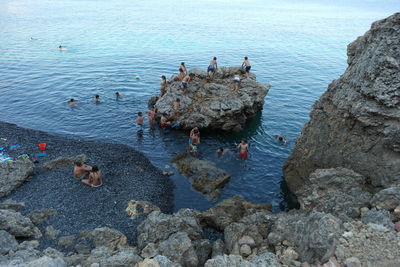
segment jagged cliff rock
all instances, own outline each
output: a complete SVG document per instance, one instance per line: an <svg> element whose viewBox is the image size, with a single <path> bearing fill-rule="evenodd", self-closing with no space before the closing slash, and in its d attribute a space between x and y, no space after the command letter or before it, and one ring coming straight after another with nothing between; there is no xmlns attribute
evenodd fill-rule
<svg viewBox="0 0 400 267"><path fill-rule="evenodd" d="M314 105L311 114L311 119L304 127L301 134L291 155L284 166L284 175L290 189L296 193L314 170L321 168L344 167L351 169L365 176L373 186L389 187L400 182L400 19L400 12L387 18L373 23L371 29L348 46L348 68L342 76L330 84L328 89Z"/></svg>
<svg viewBox="0 0 400 267"><path fill-rule="evenodd" d="M213 129L221 129L227 131L235 130L236 131L241 130L243 125L259 111L263 108L264 99L267 94L270 87L269 83L258 83L254 74L250 73L250 75L247 79L243 70L238 67L222 67L215 72L212 78L207 77L207 72L199 69L193 69L188 72L195 76L189 84L189 92L187 96L184 96L180 81L174 81L175 77L173 76L167 86L165 95L158 100L155 105L160 114L166 112L169 117L173 117L175 112L172 108L173 102L179 97L181 102L180 109L180 114L176 117L180 124L180 128L185 129L190 129L194 127ZM239 74L241 80L237 94L233 90L233 79L235 74Z"/></svg>

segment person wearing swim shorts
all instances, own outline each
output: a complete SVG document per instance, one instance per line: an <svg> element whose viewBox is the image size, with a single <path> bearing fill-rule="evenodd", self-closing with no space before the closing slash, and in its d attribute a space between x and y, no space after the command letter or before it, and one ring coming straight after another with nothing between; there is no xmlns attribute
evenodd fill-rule
<svg viewBox="0 0 400 267"><path fill-rule="evenodd" d="M242 68L245 70L247 78L248 76L249 78L249 74L251 67L250 60L249 62L247 55L245 58L244 56L244 60L242 64Z"/></svg>
<svg viewBox="0 0 400 267"><path fill-rule="evenodd" d="M239 88L240 82L240 76L237 74L235 74L233 79L234 87L234 92L238 93L237 92Z"/></svg>
<svg viewBox="0 0 400 267"><path fill-rule="evenodd" d="M191 79L192 78L188 75L186 75L182 80L181 84L183 89L184 89L184 95L187 95L189 91L188 90L188 84Z"/></svg>
<svg viewBox="0 0 400 267"><path fill-rule="evenodd" d="M88 165L81 163L83 162L78 161L76 162L74 162L73 177L78 178L87 178L89 177L89 173L92 169L92 167Z"/></svg>
<svg viewBox="0 0 400 267"><path fill-rule="evenodd" d="M93 187L100 187L102 184L102 179L101 172L96 165L94 165L91 170L88 179L84 179L80 181L86 185Z"/></svg>
<svg viewBox="0 0 400 267"><path fill-rule="evenodd" d="M211 76L210 75L211 72L213 74L212 77L217 69L217 59L215 56L210 62L210 63L207 69L207 75Z"/></svg>
<svg viewBox="0 0 400 267"><path fill-rule="evenodd" d="M144 130L144 122L142 112L138 112L138 115L136 119L136 122L140 129L140 130Z"/></svg>
<svg viewBox="0 0 400 267"><path fill-rule="evenodd" d="M239 149L239 154L240 158L244 160L245 159L247 159L248 155L249 147L246 139L242 139L241 143L236 147Z"/></svg>
<svg viewBox="0 0 400 267"><path fill-rule="evenodd" d="M192 129L190 133L189 144L189 152L194 155L196 155L198 150L198 146L200 143L200 133L197 127L196 127Z"/></svg>
<svg viewBox="0 0 400 267"><path fill-rule="evenodd" d="M162 115L160 120L160 124L161 128L165 130L167 127L171 125L171 123L172 122L168 121L168 115L165 111Z"/></svg>

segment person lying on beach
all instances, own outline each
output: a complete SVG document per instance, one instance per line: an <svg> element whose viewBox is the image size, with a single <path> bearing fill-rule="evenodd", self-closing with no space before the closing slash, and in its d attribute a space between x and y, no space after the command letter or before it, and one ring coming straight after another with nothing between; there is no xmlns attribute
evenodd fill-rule
<svg viewBox="0 0 400 267"><path fill-rule="evenodd" d="M100 103L100 96L99 95L95 95L95 96L92 100L92 102L96 104Z"/></svg>
<svg viewBox="0 0 400 267"><path fill-rule="evenodd" d="M76 178L87 178L89 177L89 173L92 169L92 167L88 165L84 164L81 162L76 162L74 163L73 176Z"/></svg>
<svg viewBox="0 0 400 267"><path fill-rule="evenodd" d="M138 115L136 119L136 122L140 129L141 130L145 129L144 128L144 122L142 112L138 112Z"/></svg>
<svg viewBox="0 0 400 267"><path fill-rule="evenodd" d="M283 136L277 135L275 136L278 141L283 143L285 146L288 142L285 138L284 136Z"/></svg>
<svg viewBox="0 0 400 267"><path fill-rule="evenodd" d="M101 172L96 165L94 165L91 170L88 179L84 179L80 181L86 185L93 187L98 187L102 185L102 179Z"/></svg>
<svg viewBox="0 0 400 267"><path fill-rule="evenodd" d="M241 159L247 159L248 155L249 147L246 139L242 139L241 143L236 147L239 149L239 155Z"/></svg>
<svg viewBox="0 0 400 267"><path fill-rule="evenodd" d="M197 127L196 127L192 129L190 133L189 144L189 152L194 155L196 155L198 150L198 146L200 143L200 133Z"/></svg>
<svg viewBox="0 0 400 267"><path fill-rule="evenodd" d="M77 102L74 98L72 98L68 101L68 105L73 106L77 105L78 104L78 100Z"/></svg>
<svg viewBox="0 0 400 267"><path fill-rule="evenodd" d="M155 123L155 120L156 112L154 107L150 109L147 114L148 116L149 123L151 127L153 127Z"/></svg>
<svg viewBox="0 0 400 267"><path fill-rule="evenodd" d="M217 59L215 56L210 62L210 63L207 69L207 75L211 76L210 75L211 72L214 76L214 74L217 69Z"/></svg>
<svg viewBox="0 0 400 267"><path fill-rule="evenodd" d="M162 75L161 78L162 79L160 85L160 97L162 97L166 92L167 83L166 76Z"/></svg>
<svg viewBox="0 0 400 267"><path fill-rule="evenodd" d="M249 78L249 74L251 67L250 60L249 62L247 55L245 58L244 56L244 60L242 64L242 68L245 70L247 78L248 76Z"/></svg>

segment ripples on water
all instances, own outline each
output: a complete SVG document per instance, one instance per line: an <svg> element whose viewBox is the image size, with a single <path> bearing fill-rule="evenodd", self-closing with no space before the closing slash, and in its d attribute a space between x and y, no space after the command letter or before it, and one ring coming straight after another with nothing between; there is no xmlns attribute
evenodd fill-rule
<svg viewBox="0 0 400 267"><path fill-rule="evenodd" d="M128 144L145 153L156 166L162 167L169 163L172 156L187 148L187 134L179 132L165 133L147 128L142 136L137 136L134 121L137 111L146 111L148 97L158 93L160 76L174 74L180 62L184 60L189 68L206 68L211 57L217 56L219 66L240 65L243 56L249 56L258 81L271 83L272 87L267 97L263 112L251 121L241 133L202 134L201 157L214 161L233 175L231 181L222 192L222 199L238 194L256 203L273 202L275 211L285 207L281 185L283 163L288 156L303 125L307 120L312 103L325 91L328 84L342 73L346 66L346 45L369 29L371 22L386 17L400 8L397 1L370 2L354 1L332 4L327 1L302 2L286 1L278 5L270 1L181 1L170 3L166 1L32 1L28 0L16 1L5 0L0 3L0 85L1 107L0 120L16 123L22 126L68 136ZM174 175L176 208L189 207L204 210L213 204L191 189L187 180L179 175ZM215 157L215 148L222 146L232 150L242 137L249 139L251 153L248 161L239 161L233 153L221 159ZM285 135L289 142L288 146L280 145L273 136L278 134ZM72 109L65 102L72 97L78 99L79 105ZM102 104L94 105L90 101L95 94L101 95ZM117 90L125 96L117 102L114 94ZM68 47L66 51L56 50L59 44ZM135 80L135 75L141 75L141 80ZM28 41L30 35L37 40Z"/></svg>

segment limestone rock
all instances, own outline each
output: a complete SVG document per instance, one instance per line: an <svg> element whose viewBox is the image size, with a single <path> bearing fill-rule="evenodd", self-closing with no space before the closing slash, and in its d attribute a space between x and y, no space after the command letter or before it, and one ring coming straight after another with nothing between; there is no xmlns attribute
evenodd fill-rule
<svg viewBox="0 0 400 267"><path fill-rule="evenodd" d="M226 267L230 266L235 267L254 267L256 266L247 261L242 258L241 256L237 255L228 255L224 254L226 255L216 257L207 261L204 266L207 267Z"/></svg>
<svg viewBox="0 0 400 267"><path fill-rule="evenodd" d="M31 237L40 238L42 235L39 229L34 225L30 219L24 216L17 212L10 210L0 210L0 230L4 230L17 237Z"/></svg>
<svg viewBox="0 0 400 267"><path fill-rule="evenodd" d="M148 243L157 243L161 241L168 239L170 235L179 232L184 232L188 235L191 240L201 239L202 233L202 229L199 224L198 220L194 213L190 212L186 210L179 210L177 213L170 215L162 213L159 211L155 211L149 214L145 220L137 227L138 237L138 245L139 249L143 249Z"/></svg>
<svg viewBox="0 0 400 267"><path fill-rule="evenodd" d="M223 231L227 225L233 222L237 222L246 215L247 215L254 210L258 210L271 211L273 205L269 204L253 204L244 200L241 196L236 195L234 197L224 200L208 210L202 213L200 221L208 226L213 227L221 231Z"/></svg>
<svg viewBox="0 0 400 267"><path fill-rule="evenodd" d="M313 171L321 168L346 167L364 176L375 186L390 187L400 182L400 139L399 135L400 123L400 89L400 59L398 51L400 50L400 12L372 24L371 29L348 46L348 67L344 74L338 79L333 81L320 99L313 106L310 120L303 129L301 136L297 139L296 145L284 167L284 175L289 188L294 192L301 188Z"/></svg>
<svg viewBox="0 0 400 267"><path fill-rule="evenodd" d="M25 204L23 203L17 202L11 199L8 199L0 203L0 209L4 209L18 211L25 207Z"/></svg>
<svg viewBox="0 0 400 267"><path fill-rule="evenodd" d="M139 216L143 214L147 215L148 214L154 211L160 211L160 208L146 201L139 201L131 200L128 202L128 206L125 211L131 219L135 219Z"/></svg>
<svg viewBox="0 0 400 267"><path fill-rule="evenodd" d="M211 257L212 251L212 245L210 240L206 239L202 239L200 240L196 240L192 242L195 251L198 259L198 266L204 266L205 262Z"/></svg>
<svg viewBox="0 0 400 267"><path fill-rule="evenodd" d="M362 267L361 264L360 260L358 258L352 257L347 259L346 259L344 263L345 263L346 267Z"/></svg>
<svg viewBox="0 0 400 267"><path fill-rule="evenodd" d="M256 267L280 267L281 265L278 261L277 256L274 254L270 252L265 252L250 260L250 264L251 263Z"/></svg>
<svg viewBox="0 0 400 267"><path fill-rule="evenodd" d="M76 237L73 235L69 235L71 236L64 236L59 238L58 243L59 246L65 248L72 246L75 242L76 241Z"/></svg>
<svg viewBox="0 0 400 267"><path fill-rule="evenodd" d="M383 225L387 230L388 231L394 231L395 229L394 225L391 220L389 211L383 210L369 210L362 216L361 220L364 224L368 224L370 223L379 225Z"/></svg>
<svg viewBox="0 0 400 267"><path fill-rule="evenodd" d="M263 240L263 236L261 235L260 230L258 226L254 224L236 223L232 223L225 228L224 235L226 247L231 254L238 254L240 251L239 242L244 236L253 238L254 243L254 247L260 245Z"/></svg>
<svg viewBox="0 0 400 267"><path fill-rule="evenodd" d="M26 266L29 267L39 267L37 266L46 267L65 267L67 266L63 259L61 258L51 258L47 256L44 256L40 258L31 262Z"/></svg>
<svg viewBox="0 0 400 267"><path fill-rule="evenodd" d="M80 162L84 163L89 161L88 157L85 155L83 154L72 157L59 157L55 159L48 161L44 163L43 164L41 168L42 171L48 171L57 169L65 167L74 164L74 162Z"/></svg>
<svg viewBox="0 0 400 267"><path fill-rule="evenodd" d="M160 243L159 248L160 253L168 258L172 261L180 264L183 266L198 266L198 260L196 252L190 239L187 234L188 233L182 232L178 232L173 234L166 240Z"/></svg>
<svg viewBox="0 0 400 267"><path fill-rule="evenodd" d="M397 187L392 187L384 189L375 194L371 200L371 205L376 208L379 209L392 210L396 208L400 203L400 188L399 186Z"/></svg>
<svg viewBox="0 0 400 267"><path fill-rule="evenodd" d="M12 192L16 188L26 181L32 176L34 175L34 164L29 160L20 160L16 161L9 161L0 163L0 198L6 196Z"/></svg>
<svg viewBox="0 0 400 267"><path fill-rule="evenodd" d="M368 205L372 196L365 187L366 180L364 176L358 174L351 170L343 168L332 168L330 169L318 169L313 172L302 187L296 190L295 192L302 209L310 211L317 211L339 215L344 214L351 218L356 218L360 216L360 208Z"/></svg>
<svg viewBox="0 0 400 267"><path fill-rule="evenodd" d="M158 255L152 259L147 258L143 260L143 261L139 263L139 267L181 267L181 265L177 263L174 263L171 261L166 257L161 255Z"/></svg>
<svg viewBox="0 0 400 267"><path fill-rule="evenodd" d="M179 81L173 81L168 82L165 95L156 101L155 106L161 114L165 112L171 116L175 115L172 105L176 98L180 98L181 102L181 112L177 119L180 123L180 127L184 129L190 129L194 127L213 129L221 129L227 131L240 130L246 122L254 116L257 112L263 108L264 99L268 92L270 85L256 82L255 74L251 74L249 78L246 78L242 69L238 67L224 67L218 69L212 79L208 79L205 71L195 69L188 71L196 76L189 84L189 92L188 96L183 96L183 90ZM240 74L242 80L237 94L233 92L233 78L235 74ZM151 98L153 103L155 98Z"/></svg>
<svg viewBox="0 0 400 267"><path fill-rule="evenodd" d="M47 239L54 240L56 239L60 232L60 230L56 229L52 226L51 225L46 227L45 236Z"/></svg>
<svg viewBox="0 0 400 267"><path fill-rule="evenodd" d="M252 252L251 247L249 245L245 244L244 244L240 246L240 251L239 251L241 256L246 257L248 257Z"/></svg>
<svg viewBox="0 0 400 267"><path fill-rule="evenodd" d="M212 258L216 258L215 257L224 255L226 253L225 249L225 245L223 241L221 239L217 239L217 240L213 242L212 249Z"/></svg>
<svg viewBox="0 0 400 267"><path fill-rule="evenodd" d="M47 210L35 210L31 212L27 215L35 225L39 226L41 224L51 216L57 214L57 211L53 209L49 209Z"/></svg>
<svg viewBox="0 0 400 267"><path fill-rule="evenodd" d="M18 243L15 238L15 237L11 235L7 232L3 230L0 230L0 256L3 255L7 254L8 252L16 249L17 247L18 249Z"/></svg>
<svg viewBox="0 0 400 267"><path fill-rule="evenodd" d="M206 160L201 160L194 157L189 154L190 153L183 152L174 157L172 161L177 167L178 171L188 178L190 178L192 182L192 187L196 190L206 195L212 199L216 199L219 197L220 193L219 189L223 188L225 184L229 183L230 178L229 174L223 170L216 167L214 163Z"/></svg>
<svg viewBox="0 0 400 267"><path fill-rule="evenodd" d="M106 227L101 227L103 228L97 228L91 231L84 232L83 231L82 236L87 239L93 241L96 247L104 246L108 248L108 249L112 251L117 249L120 246L126 246L127 244L127 239L125 235L118 231L117 230Z"/></svg>

